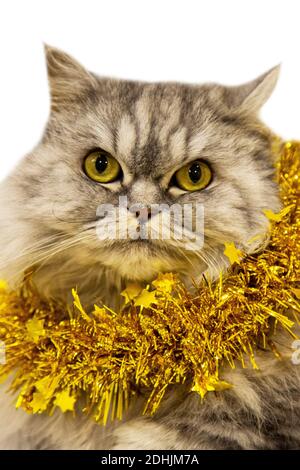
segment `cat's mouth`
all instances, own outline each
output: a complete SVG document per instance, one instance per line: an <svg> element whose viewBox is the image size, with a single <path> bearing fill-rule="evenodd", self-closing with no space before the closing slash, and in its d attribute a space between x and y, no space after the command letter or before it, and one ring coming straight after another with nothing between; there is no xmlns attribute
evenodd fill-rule
<svg viewBox="0 0 300 470"><path fill-rule="evenodd" d="M167 272L176 272L183 275L192 276L199 275L207 268L200 251L189 251L184 248L182 240L166 239L146 237L127 237L123 239L100 239L95 236L94 230L90 229L85 237L73 237L76 242L68 243L65 250L57 250L57 254L49 258L49 263L64 267L64 271L76 270L76 265L79 272L93 272L100 276L102 272L110 272L109 276L139 281L150 281L160 273Z"/></svg>
<svg viewBox="0 0 300 470"><path fill-rule="evenodd" d="M106 267L114 270L123 278L132 280L143 281L149 281L156 277L159 273L168 272L176 272L181 274L188 275L193 271L202 272L206 267L205 263L201 263L195 253L191 252L189 253L175 245L171 245L167 241L152 239L128 239L111 243L109 249L101 253L101 263Z"/></svg>

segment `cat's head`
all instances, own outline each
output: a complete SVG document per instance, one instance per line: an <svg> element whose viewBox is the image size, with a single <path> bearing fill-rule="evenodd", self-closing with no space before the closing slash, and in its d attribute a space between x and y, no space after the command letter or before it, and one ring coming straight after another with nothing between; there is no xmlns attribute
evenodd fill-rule
<svg viewBox="0 0 300 470"><path fill-rule="evenodd" d="M198 85L171 83L148 83L102 78L87 71L71 57L60 51L46 46L46 51L51 97L51 111L48 123L40 143L19 165L5 183L7 217L15 217L14 240L7 239L14 252L24 250L24 265L32 263L54 263L64 280L70 272L86 274L104 270L132 280L149 280L161 271L175 271L196 277L204 271L216 272L227 263L224 254L224 242L232 242L247 251L253 251L263 239L268 225L262 209L277 210L279 206L271 150L271 135L258 119L257 114L273 90L278 76L278 68L273 69L255 80L239 87L229 87L212 84ZM198 236L203 237L204 245L191 250L184 236L174 237L174 227L171 223L171 236L156 240L161 211L155 211L142 220L142 229L152 226L156 236L145 239L99 237L99 230L108 220L98 207L104 204L119 205L119 196L127 197L128 206L139 204L148 209L151 204L180 205L192 205L194 218L197 205L204 209L204 226L200 225ZM120 228L125 220L132 227L141 227L138 210L122 211L117 217Z"/></svg>

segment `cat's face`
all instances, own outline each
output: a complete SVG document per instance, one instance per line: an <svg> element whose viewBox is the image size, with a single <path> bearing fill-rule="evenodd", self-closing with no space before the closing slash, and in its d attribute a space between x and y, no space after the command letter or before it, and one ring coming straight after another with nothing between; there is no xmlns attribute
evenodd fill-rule
<svg viewBox="0 0 300 470"><path fill-rule="evenodd" d="M106 269L128 279L149 280L161 271L176 271L196 277L206 270L214 273L224 266L224 242L231 241L248 251L254 248L253 237L265 234L267 224L262 209L278 209L277 189L273 181L273 164L270 154L270 135L257 120L256 113L271 92L279 70L273 70L257 80L242 87L230 88L213 85L195 86L172 83L153 84L103 79L88 73L72 59L57 50L47 49L47 56L52 98L52 111L44 136L35 150L22 161L6 184L11 194L9 205L14 206L20 233L15 235L25 238L27 244L36 244L37 250L30 248L32 262L49 259L56 261L64 276L76 266L83 271ZM137 204L147 205L156 204L202 205L204 212L204 225L201 229L204 241L203 248L188 250L184 239L151 239L146 240L118 239L99 240L96 230L106 219L97 216L97 208L102 204L118 205L119 196L127 196L128 205ZM87 175L84 166L85 159L92 151L101 149L119 163L118 176L111 182L98 182ZM181 168L196 161L206 165L211 175L200 190L181 189L174 175ZM158 227L160 214L156 214L144 221L144 227ZM127 223L137 227L138 220L134 212L127 212Z"/></svg>

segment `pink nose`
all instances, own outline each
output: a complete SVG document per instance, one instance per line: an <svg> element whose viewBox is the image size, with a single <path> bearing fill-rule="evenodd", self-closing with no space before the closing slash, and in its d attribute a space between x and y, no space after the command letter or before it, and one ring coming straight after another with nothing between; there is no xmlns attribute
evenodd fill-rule
<svg viewBox="0 0 300 470"><path fill-rule="evenodd" d="M141 209L135 211L135 214L141 223L145 223L150 219L152 214L151 209L151 207L147 206L143 207L139 208Z"/></svg>

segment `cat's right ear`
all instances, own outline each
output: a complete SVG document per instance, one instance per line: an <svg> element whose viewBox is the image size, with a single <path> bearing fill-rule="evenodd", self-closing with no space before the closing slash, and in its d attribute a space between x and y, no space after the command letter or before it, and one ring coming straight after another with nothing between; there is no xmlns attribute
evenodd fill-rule
<svg viewBox="0 0 300 470"><path fill-rule="evenodd" d="M71 102L90 90L96 87L97 82L94 76L89 73L86 69L71 56L60 50L45 44L45 51L47 67L51 98L52 109L57 109L64 104Z"/></svg>
<svg viewBox="0 0 300 470"><path fill-rule="evenodd" d="M225 100L228 106L232 109L237 109L249 114L257 114L262 107L271 95L278 80L280 69L280 64L265 73L254 80L240 86L226 87L225 90Z"/></svg>

